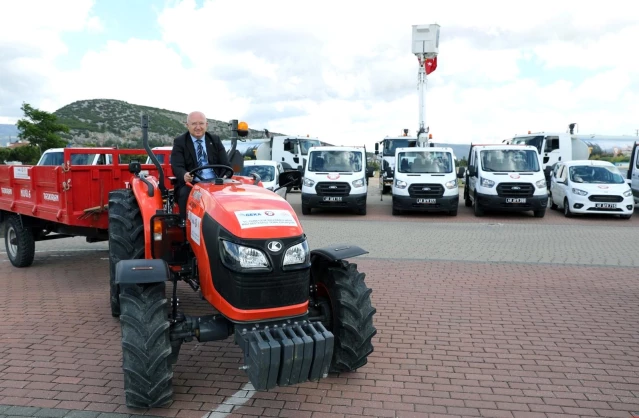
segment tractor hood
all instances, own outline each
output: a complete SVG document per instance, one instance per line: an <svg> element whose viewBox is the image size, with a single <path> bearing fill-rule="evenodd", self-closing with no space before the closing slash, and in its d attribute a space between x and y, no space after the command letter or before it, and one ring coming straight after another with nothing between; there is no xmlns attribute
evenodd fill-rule
<svg viewBox="0 0 639 418"><path fill-rule="evenodd" d="M303 230L295 212L287 201L274 192L259 186L242 184L238 182L224 185L204 184L196 185L191 194L189 210L194 213L190 216L206 213L212 217L220 226L236 237L244 239L260 239L298 237L303 234Z"/></svg>

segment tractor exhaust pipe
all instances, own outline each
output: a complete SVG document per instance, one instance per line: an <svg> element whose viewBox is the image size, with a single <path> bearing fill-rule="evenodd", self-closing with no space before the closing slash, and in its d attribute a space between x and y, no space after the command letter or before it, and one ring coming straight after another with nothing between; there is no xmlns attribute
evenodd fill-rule
<svg viewBox="0 0 639 418"><path fill-rule="evenodd" d="M159 188L163 196L168 196L168 191L164 182L164 173L162 167L157 159L157 158L150 148L148 138L148 115L144 114L141 117L142 140L144 149L146 150L149 157L158 170L159 176Z"/></svg>

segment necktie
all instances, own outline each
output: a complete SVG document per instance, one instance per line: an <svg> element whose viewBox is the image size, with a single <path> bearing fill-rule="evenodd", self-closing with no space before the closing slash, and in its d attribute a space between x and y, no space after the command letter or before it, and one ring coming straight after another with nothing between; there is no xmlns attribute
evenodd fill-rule
<svg viewBox="0 0 639 418"><path fill-rule="evenodd" d="M201 166L208 164L207 163L205 156L204 151L202 144L202 140L200 139L196 141L198 143L197 154L198 162L200 167Z"/></svg>

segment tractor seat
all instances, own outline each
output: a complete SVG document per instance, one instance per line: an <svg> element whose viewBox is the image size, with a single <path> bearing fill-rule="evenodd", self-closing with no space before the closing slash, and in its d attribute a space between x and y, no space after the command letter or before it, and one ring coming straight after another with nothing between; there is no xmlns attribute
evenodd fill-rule
<svg viewBox="0 0 639 418"><path fill-rule="evenodd" d="M175 186L177 182L177 178L173 176L169 176L168 178L170 182L171 185L174 186Z"/></svg>

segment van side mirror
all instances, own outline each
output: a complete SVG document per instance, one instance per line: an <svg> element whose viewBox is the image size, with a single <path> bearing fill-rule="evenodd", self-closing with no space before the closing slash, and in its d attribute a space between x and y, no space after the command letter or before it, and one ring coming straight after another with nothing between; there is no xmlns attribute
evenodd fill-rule
<svg viewBox="0 0 639 418"><path fill-rule="evenodd" d="M375 155L378 155L379 153L379 144L377 143L375 143Z"/></svg>
<svg viewBox="0 0 639 418"><path fill-rule="evenodd" d="M465 173L465 167L459 167L458 169L457 178L463 178Z"/></svg>
<svg viewBox="0 0 639 418"><path fill-rule="evenodd" d="M286 139L283 144L283 147L284 151L292 151L292 144L290 140L288 139Z"/></svg>
<svg viewBox="0 0 639 418"><path fill-rule="evenodd" d="M477 171L475 166L469 166L468 168L468 172L469 176L473 177L477 175Z"/></svg>

